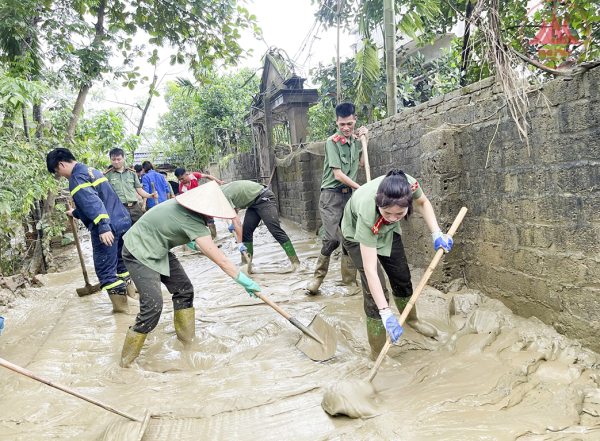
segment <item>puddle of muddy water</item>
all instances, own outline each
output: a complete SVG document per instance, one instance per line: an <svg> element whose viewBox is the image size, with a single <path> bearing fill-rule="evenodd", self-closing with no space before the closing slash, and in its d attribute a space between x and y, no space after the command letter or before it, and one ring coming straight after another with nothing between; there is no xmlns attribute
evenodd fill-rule
<svg viewBox="0 0 600 441"><path fill-rule="evenodd" d="M417 305L421 334L408 325L401 343L393 347L373 382L382 414L366 420L330 416L320 407L324 391L334 382L348 378L365 378L371 365L360 293L339 285L339 260L334 259L321 296L308 297L300 290L310 276L319 248L316 238L285 223L304 266L299 273L270 272L289 265L284 252L263 226L256 232L254 264L269 271L252 277L271 292L271 298L306 325L316 313L338 329L338 348L333 360L315 364L294 347L301 333L267 305L251 297L200 253L185 253L181 260L195 287L196 327L199 342L185 350L174 334L172 303L165 289L165 307L158 327L148 338L141 355L130 370L117 366L126 329L133 323L137 306L131 301L131 315L113 315L106 292L79 299L74 289L83 284L76 259L69 271L45 276L46 286L36 289L5 313L6 327L0 339L0 356L132 414L142 414L146 408L154 415L146 431L144 441L236 439L245 440L356 440L375 439L417 441L430 440L600 440L599 357L536 320L516 317L498 302L468 290L445 295L428 288ZM0 372L0 440L99 440L116 415L9 371ZM241 258L232 240L223 240L221 248L238 265ZM220 236L227 236L226 222L217 221ZM414 271L415 286L422 272Z"/></svg>

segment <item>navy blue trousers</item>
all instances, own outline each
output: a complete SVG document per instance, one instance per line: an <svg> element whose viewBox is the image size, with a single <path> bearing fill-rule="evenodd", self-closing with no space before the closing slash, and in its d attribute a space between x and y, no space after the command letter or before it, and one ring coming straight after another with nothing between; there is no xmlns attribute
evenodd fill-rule
<svg viewBox="0 0 600 441"><path fill-rule="evenodd" d="M92 241L94 265L96 274L101 284L102 289L106 290L117 287L121 285L125 288L123 279L129 275L128 271L123 262L122 257L123 239L122 234L115 234L113 243L110 247L104 244L100 241L99 235L92 232L91 237Z"/></svg>

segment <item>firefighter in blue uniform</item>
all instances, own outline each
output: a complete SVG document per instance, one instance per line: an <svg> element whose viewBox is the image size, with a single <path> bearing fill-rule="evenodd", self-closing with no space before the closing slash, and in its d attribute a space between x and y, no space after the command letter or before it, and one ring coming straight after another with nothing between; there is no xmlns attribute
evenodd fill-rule
<svg viewBox="0 0 600 441"><path fill-rule="evenodd" d="M69 189L76 208L68 211L67 215L80 219L90 231L91 235L95 271L103 289L107 291L113 305L113 312L128 312L126 289L126 280L129 275L121 257L123 242L122 236L131 227L131 220L130 216L105 176L99 171L93 168L77 162L70 150L63 148L57 148L47 154L47 168L49 172L59 174L69 180Z"/></svg>

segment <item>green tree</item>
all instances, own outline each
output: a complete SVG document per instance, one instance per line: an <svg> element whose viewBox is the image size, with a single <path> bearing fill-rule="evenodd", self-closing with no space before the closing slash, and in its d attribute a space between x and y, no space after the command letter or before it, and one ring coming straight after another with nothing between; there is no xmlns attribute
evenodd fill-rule
<svg viewBox="0 0 600 441"><path fill-rule="evenodd" d="M248 129L244 125L244 117L249 112L253 97L258 90L259 80L251 69L242 70L220 75L206 71L204 81L197 84L185 79L180 79L176 82L168 83L165 97L169 111L160 117L159 124L162 139L168 152L186 159L181 160L190 167L202 168L216 155L215 142L220 145L229 145L230 149L223 149L218 156L246 151L252 147L252 139Z"/></svg>

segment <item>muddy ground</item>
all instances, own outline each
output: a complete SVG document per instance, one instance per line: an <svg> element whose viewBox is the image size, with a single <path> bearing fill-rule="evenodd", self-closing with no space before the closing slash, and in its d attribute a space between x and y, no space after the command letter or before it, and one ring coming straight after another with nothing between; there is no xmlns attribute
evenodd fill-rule
<svg viewBox="0 0 600 441"><path fill-rule="evenodd" d="M320 296L308 297L300 290L310 276L321 246L314 236L285 223L303 264L299 272L286 274L287 260L283 251L262 225L256 234L254 268L264 273L253 276L267 294L306 325L318 313L338 330L338 349L332 361L314 363L294 347L301 333L262 301L250 297L201 253L176 250L195 287L196 327L199 342L190 350L183 350L174 333L172 304L167 300L160 323L147 339L141 355L131 369L119 368L118 361L126 329L133 323L137 307L130 299L131 315L113 315L106 292L79 299L74 289L83 285L74 247L62 251L68 259L64 272L44 276L45 287L31 289L3 313L7 323L0 340L0 357L140 417L146 408L154 415L143 440L365 440L369 439L418 441L431 440L600 440L600 356L563 337L534 318L526 320L515 316L500 303L468 289L446 294L428 288L417 305L421 334L408 325L401 343L393 347L375 379L380 416L364 420L330 416L320 408L324 390L338 379L364 377L371 367L360 291L339 286L339 260L334 260ZM0 372L0 440L98 440L118 416L3 368ZM223 251L238 265L240 258L224 222L217 222ZM89 243L83 246L88 258L88 271L93 274ZM423 271L414 270L413 281L415 287ZM163 288L166 301L170 294Z"/></svg>

